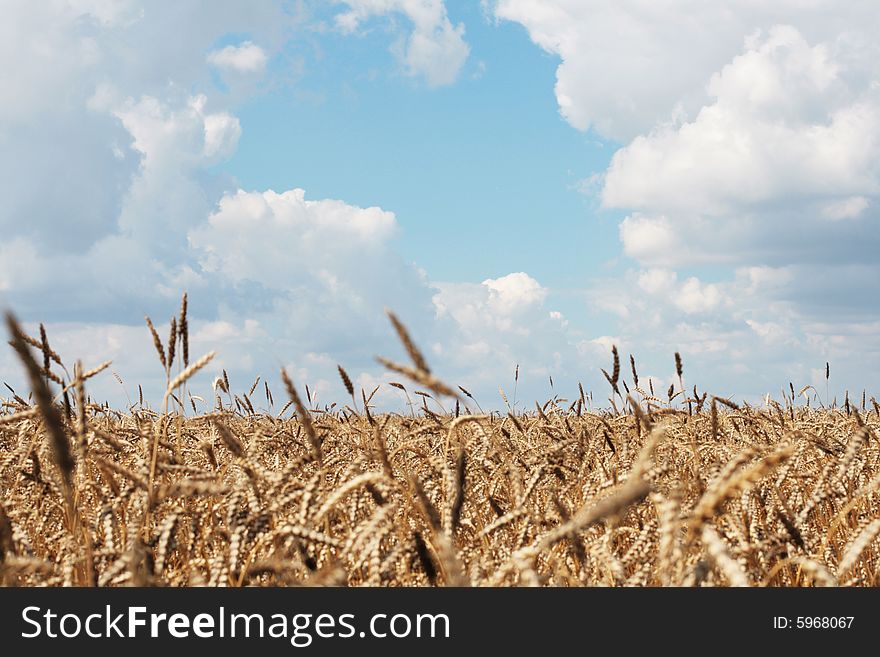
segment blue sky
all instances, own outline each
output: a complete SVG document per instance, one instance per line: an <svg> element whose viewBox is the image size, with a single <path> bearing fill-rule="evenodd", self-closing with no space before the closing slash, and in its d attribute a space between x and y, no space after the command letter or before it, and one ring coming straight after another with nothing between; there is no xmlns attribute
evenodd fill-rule
<svg viewBox="0 0 880 657"><path fill-rule="evenodd" d="M304 187L312 198L342 198L364 208L375 204L396 213L401 230L395 246L404 254L410 254L435 277L460 283L508 274L512 265L543 276L550 285L565 287L579 286L618 254L616 221L596 212L595 204L579 190L581 181L605 169L615 148L594 135L579 133L559 116L553 94L554 74L559 58L535 48L522 25L489 22L476 5L459 2L449 19L466 21L471 54L455 84L436 88L400 73L389 50L384 18L371 20L366 34L354 38L331 33L320 43L321 59L310 63L296 84L250 98L237 113L245 135L232 159L217 166L248 189ZM540 248L533 242L536 229L557 236Z"/></svg>
<svg viewBox="0 0 880 657"><path fill-rule="evenodd" d="M341 362L365 389L392 380L372 359L378 353L402 358L382 311L388 305L405 318L439 374L478 393L485 408L502 405L497 386L511 387L515 365L521 364L520 398L546 398L552 374L557 392L571 397L579 380L602 402L612 343L638 359L642 383L651 376L664 391L674 377L672 353L683 353L688 385L755 401L788 385L824 387L824 363L832 362L832 394L878 388L880 309L861 291L880 280L877 198L880 193L880 14L872 2L786 1L762 8L745 0L724 8L681 0L659 9L645 0L609 3L592 0L367 0L267 3L68 0L50 5L13 1L1 31L0 209L0 300L33 328L43 320L56 350L89 363L111 359L128 395L140 383L157 396L163 381L142 320L148 313L164 332L184 290L190 294L194 351L218 350L218 357L201 382L209 399L211 378L225 367L245 389L258 373L273 381L282 364L326 402L342 397L334 367ZM126 396L111 376L94 382L93 394L118 401ZM4 381L22 380L11 354L0 356ZM385 384L376 398L391 408L401 401Z"/></svg>

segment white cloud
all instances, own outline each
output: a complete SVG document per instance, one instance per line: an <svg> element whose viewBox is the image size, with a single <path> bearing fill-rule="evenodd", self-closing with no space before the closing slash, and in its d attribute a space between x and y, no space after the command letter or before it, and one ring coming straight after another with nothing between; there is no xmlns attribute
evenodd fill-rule
<svg viewBox="0 0 880 657"><path fill-rule="evenodd" d="M548 291L529 275L523 272L516 272L494 279L486 279L480 285L465 283L435 283L438 292L434 297L434 304L439 317L452 316L463 330L476 334L497 330L515 333L522 336L528 335L535 319L546 317L546 313L540 312Z"/></svg>
<svg viewBox="0 0 880 657"><path fill-rule="evenodd" d="M830 202L823 207L821 212L823 216L833 221L857 218L869 207L870 203L864 196L852 196L839 201Z"/></svg>
<svg viewBox="0 0 880 657"><path fill-rule="evenodd" d="M675 272L660 268L655 268L639 272L637 280L639 288L650 294L668 294L673 288L677 281L677 276Z"/></svg>
<svg viewBox="0 0 880 657"><path fill-rule="evenodd" d="M840 369L856 379L865 379L858 362L835 341L842 331L812 329L818 317L834 317L832 323L877 322L878 312L858 299L859 281L880 279L880 267L877 263L876 200L880 186L880 101L877 85L857 73L866 65L855 41L811 43L793 27L779 27L746 39L742 53L710 78L710 101L692 121L674 125L663 124L617 151L605 176L604 204L634 210L619 225L624 253L656 273L641 275L640 288L669 295L673 306L690 318L682 325L696 329L695 319L717 326L732 351L742 351L741 369L767 345L784 345L787 363L776 363L796 377L795 363L826 357L832 348ZM681 284L657 277L656 268L671 271L698 264L735 266L725 283L707 285L694 278ZM655 330L672 333L681 320L656 305L614 301L628 316L650 317ZM867 351L864 357L878 363L878 352ZM733 319L751 330L731 329Z"/></svg>
<svg viewBox="0 0 880 657"><path fill-rule="evenodd" d="M697 277L690 277L680 286L674 301L676 306L688 314L693 314L710 311L719 306L723 299L718 285L702 283Z"/></svg>
<svg viewBox="0 0 880 657"><path fill-rule="evenodd" d="M264 71L268 60L267 53L259 46L250 41L246 41L238 45L230 45L220 49L211 51L207 57L207 62L215 67L240 73L260 73Z"/></svg>
<svg viewBox="0 0 880 657"><path fill-rule="evenodd" d="M304 352L333 354L351 368L376 369L371 357L397 348L382 309L394 307L415 332L425 336L432 335L432 291L421 272L395 254L390 244L397 226L394 214L377 207L363 208L332 199L310 200L301 188L282 192L247 192L242 190L222 196L215 211L188 231L189 252L221 304L220 312L222 320L238 325L246 318L257 320L269 336L255 362L266 364L270 372L277 369L271 360L280 353L300 354ZM333 381L337 377L330 369L321 375Z"/></svg>
<svg viewBox="0 0 880 657"><path fill-rule="evenodd" d="M626 254L631 257L641 261L662 264L676 257L682 247L679 242L679 238L672 224L665 216L655 217L644 216L638 212L623 219L619 227L619 235Z"/></svg>
<svg viewBox="0 0 880 657"><path fill-rule="evenodd" d="M125 26L130 25L143 17L144 10L136 0L67 0L66 7L72 14L92 19L104 26Z"/></svg>
<svg viewBox="0 0 880 657"><path fill-rule="evenodd" d="M207 161L215 161L225 159L234 152L241 134L240 122L237 118L225 112L204 115L204 147L203 152Z"/></svg>
<svg viewBox="0 0 880 657"><path fill-rule="evenodd" d="M567 329L570 324L569 320L565 317L563 313L559 311L549 311L549 317L553 320L559 323L560 327L563 329Z"/></svg>
<svg viewBox="0 0 880 657"><path fill-rule="evenodd" d="M609 3L589 0L499 0L495 5L495 15L500 19L518 22L525 26L531 39L543 49L560 57L555 91L560 113L576 128L583 130L593 127L602 135L615 139L626 139L653 125L658 118L668 116L685 95L693 92L709 74L724 62L732 40L739 41L739 36L731 36L728 26L733 16L720 20L723 11L711 3L683 2L671 5L637 1ZM700 57L692 57L694 51L700 52Z"/></svg>
<svg viewBox="0 0 880 657"><path fill-rule="evenodd" d="M156 320L175 311L182 289L189 289L193 351L219 349L217 364L239 374L275 372L284 353L319 387L335 379L335 357L357 376L375 376L374 353L393 355L398 346L381 309L393 306L425 343L443 346L434 334L432 294L425 274L399 257L389 246L397 224L393 214L378 208L360 208L335 199L307 200L302 190L235 193L230 181L207 171L235 152L242 130L233 110L235 95L212 87L209 67L258 70L265 55L278 49L294 20L269 3L249 8L236 3L194 2L171 11L132 1L128 3L83 2L48 5L20 2L4 8L8 19L0 25L0 56L20 64L0 71L3 94L0 106L0 165L6 173L0 180L4 206L0 219L6 237L0 247L0 297L23 317L43 320L68 357L114 358L124 378L159 388L164 378L151 360L149 338L141 324L145 312ZM462 26L452 26L443 7L410 3L401 8L416 25L406 53L409 69L438 85L452 80L467 54ZM219 37L231 33L249 34L261 47L246 43L205 56ZM499 303L529 290L499 290ZM101 390L112 397L115 382Z"/></svg>
<svg viewBox="0 0 880 657"><path fill-rule="evenodd" d="M0 71L0 151L3 242L0 246L0 295L26 318L45 319L54 348L91 365L112 357L131 394L137 382L158 392L165 381L141 318L147 312L158 321L176 311L182 287L190 290L191 355L219 350L204 383L225 366L240 391L260 372L272 381L282 363L325 402L345 399L334 368L337 361L367 390L388 378L371 359L376 354L405 358L381 310L389 305L403 318L440 376L477 392L486 408L501 406L497 385L512 393L514 365L520 364L519 400L548 396L548 376L570 397L578 379L606 390L598 367L610 367L609 340L633 353L658 382L672 375L674 350L685 355L686 378L724 394L779 384L780 375L809 380L818 363L831 358L835 372L868 380L880 367L876 309L863 301L864 281L876 280L878 148L876 8L866 3L815 2L795 13L787 1L759 9L744 0L729 13L711 3L683 2L660 9L644 0L614 3L513 0L497 3L498 16L524 21L536 43L562 57L556 85L560 108L571 124L629 142L606 175L595 177L607 205L628 210L619 230L625 253L639 263L622 281L597 281L587 294L590 305L622 319L583 326L568 298L522 271L477 282L438 283L394 251L395 214L334 199L309 200L304 190L245 191L209 169L235 152L242 130L234 110L243 90L254 89L271 53L281 52L291 21L273 5L192 1L172 10L144 3L74 0L60 3L10 2L0 29L0 58L18 63ZM443 2L426 0L349 1L337 24L343 32L361 32L372 17L387 16L403 71L437 86L455 81L469 54L462 25L452 24ZM726 264L728 270L712 277L686 269L690 263ZM118 384L107 375L91 388L97 395L118 396ZM211 66L243 86L213 89ZM215 49L230 34L242 34L253 40ZM781 17L794 26L771 30ZM394 19L412 24L398 32Z"/></svg>
<svg viewBox="0 0 880 657"><path fill-rule="evenodd" d="M832 393L842 395L844 388L874 390L880 382L875 375L880 358L880 342L875 331L880 322L875 309L864 304L860 284L876 275L876 269L866 265L843 266L829 264L776 267L742 267L715 283L662 268L629 270L622 279L593 280L588 297L589 303L598 305L611 298L622 311L615 338L589 340L581 346L584 353L596 353L591 346L617 343L622 355L631 350L639 364L639 371L662 373L672 371L672 352L679 351L684 358L685 381L715 393L753 400L756 391L765 390L777 395L780 387L791 380L796 388L811 382L812 370L830 361L837 378L832 383Z"/></svg>
<svg viewBox="0 0 880 657"><path fill-rule="evenodd" d="M556 393L570 403L577 397L579 381L587 391L599 389L597 399L604 400L607 385L600 371L601 367L610 368L612 343L625 346L629 342L616 337L599 336L570 320L561 311L548 309L562 298L523 271L478 283L433 283L437 291L433 299L437 315L438 331L443 347L442 364L454 374L453 382L461 384L476 394L483 407L504 407L497 389L501 384L512 404L514 390L518 391L518 408L531 407L536 399L544 400ZM513 379L517 367L520 373L518 382ZM550 388L550 376L555 384Z"/></svg>
<svg viewBox="0 0 880 657"><path fill-rule="evenodd" d="M722 285L704 282L694 275L679 283L677 272L659 267L640 271L636 277L638 289L651 296L668 299L670 303L680 310L690 315L705 313L715 310L724 305L729 305L729 299Z"/></svg>
<svg viewBox="0 0 880 657"><path fill-rule="evenodd" d="M25 238L17 237L9 240L4 240L0 247L0 292L11 292L22 288L43 286L50 283L50 273L47 269L37 266L41 259L39 251L31 241Z"/></svg>
<svg viewBox="0 0 880 657"><path fill-rule="evenodd" d="M464 39L464 24L453 25L450 21L443 0L342 0L349 10L336 16L336 24L345 33L352 33L358 30L365 21L372 17L398 13L403 14L413 23L413 29L404 42L399 42L392 46L392 51L404 67L405 72L412 76L423 76L430 86L441 86L453 83L457 78L470 53L470 48Z"/></svg>
<svg viewBox="0 0 880 657"><path fill-rule="evenodd" d="M250 340L255 339L264 339L268 337L257 320L245 319L241 327L225 320L209 321L196 326L192 338L196 343L201 342L214 345L228 341L233 342L243 337Z"/></svg>
<svg viewBox="0 0 880 657"><path fill-rule="evenodd" d="M109 109L118 118L133 137L133 146L143 157L143 166L148 167L158 160L164 166L178 166L209 165L227 157L235 150L241 131L238 119L225 112L206 113L207 96L199 95L186 100L185 106L178 110L173 109L155 97L145 96L136 101L132 97L116 103Z"/></svg>
<svg viewBox="0 0 880 657"><path fill-rule="evenodd" d="M879 47L874 36L879 22L873 0L850 1L843 6L833 0L784 0L762 4L747 0L723 3L681 0L659 4L650 0L632 0L610 3L599 0L496 0L492 4L496 18L522 23L534 43L562 59L557 70L556 95L561 114L577 129L595 128L603 136L620 141L627 141L676 116L694 115L707 101L706 82L741 50L743 39L758 29L768 30L775 24L790 23L812 42L829 41L831 50L843 49L855 53L850 59L853 77L869 78L876 73Z"/></svg>
<svg viewBox="0 0 880 657"><path fill-rule="evenodd" d="M173 106L154 97L128 98L116 100L108 109L125 127L133 138L132 148L141 155L140 166L123 198L116 224L121 236L139 243L152 258L171 267L188 263L186 231L209 213L212 203L200 178L201 172L207 167L227 159L236 149L241 130L238 119L227 112L208 112L206 96L200 95L182 100L181 106ZM107 238L101 238L93 248L93 256Z"/></svg>
<svg viewBox="0 0 880 657"><path fill-rule="evenodd" d="M489 290L488 306L495 314L506 315L511 315L532 307L543 302L547 294L547 290L540 285L537 281L524 272L517 272L495 279L487 279L481 284Z"/></svg>
<svg viewBox="0 0 880 657"><path fill-rule="evenodd" d="M208 217L207 222L189 231L189 240L203 268L234 280L251 280L269 287L285 287L292 284L289 275L295 272L297 280L306 275L340 295L344 289L358 289L364 263L379 260L386 255L385 244L395 231L396 225L394 214L377 207L360 208L335 200L305 200L305 190L294 189L280 194L270 190L262 193L240 191L221 198L217 210Z"/></svg>
<svg viewBox="0 0 880 657"><path fill-rule="evenodd" d="M773 344L782 344L793 341L788 328L781 324L773 321L760 322L756 320L749 319L745 321L751 329L766 342Z"/></svg>
<svg viewBox="0 0 880 657"><path fill-rule="evenodd" d="M779 383L781 377L808 381L816 361L833 358L842 377L868 384L880 361L874 340L857 349L843 346L857 326L873 326L880 318L857 292L867 280L880 280L877 198L880 193L880 73L880 14L871 0L841 4L832 0L711 3L679 0L662 4L641 0L607 3L591 0L499 0L491 4L497 18L522 23L536 45L560 57L555 90L560 112L574 126L622 143L607 171L584 184L587 189L600 186L603 206L628 212L618 228L623 251L639 265L620 281L597 281L587 294L593 305L618 317L621 336L647 355L678 349L695 357L697 371L742 390ZM710 265L720 281L710 283L686 272L688 267Z"/></svg>
<svg viewBox="0 0 880 657"><path fill-rule="evenodd" d="M619 350L626 350L626 345L620 336L615 336L603 335L592 339L582 341L579 345L579 350L583 353L587 353L594 357L603 358L607 358L612 352L612 348L617 346Z"/></svg>
<svg viewBox="0 0 880 657"><path fill-rule="evenodd" d="M646 266L676 267L704 263L756 266L822 261L867 261L878 244L877 233L866 228L876 213L874 200L880 189L880 48L874 36L880 17L871 2L852 2L843 7L832 1L756 3L744 0L724 5L681 0L660 6L640 0L612 4L577 0L500 0L492 5L498 18L523 23L535 44L560 56L556 91L561 113L578 129L596 128L602 135L625 142L600 181L603 206L630 211L619 230L625 253Z"/></svg>
<svg viewBox="0 0 880 657"><path fill-rule="evenodd" d="M605 206L691 214L718 215L783 198L822 196L832 200L880 193L880 94L870 86L853 89L845 85L839 65L830 59L826 45L809 45L793 27L776 27L764 38L750 38L746 51L712 77L708 87L712 102L701 109L695 120L676 127L664 126L636 139L616 153L606 175L602 198Z"/></svg>
<svg viewBox="0 0 880 657"><path fill-rule="evenodd" d="M236 30L248 33L275 48L293 20L268 4L248 8L236 3L198 1L167 8L136 0L113 2L90 0L41 3L14 0L4 4L4 19L0 24L0 60L16 63L0 70L0 195L4 200L0 223L7 241L16 240L38 252L51 273L76 271L78 277L120 294L122 276L110 273L128 257L130 266L143 266L126 291L139 299L155 297L156 270L180 268L187 225L204 218L225 180L204 170L233 152L241 129L229 106L231 96L213 88L210 99L193 90L210 88L211 78L203 55L220 36ZM15 274L21 285L10 288L5 295L19 307L29 307L39 300L39 271ZM48 295L51 314L61 315L84 304L76 295L55 295L54 288ZM3 265L20 264L22 255L6 251ZM138 302L116 298L105 303L124 309ZM72 276L62 275L56 287L67 287Z"/></svg>

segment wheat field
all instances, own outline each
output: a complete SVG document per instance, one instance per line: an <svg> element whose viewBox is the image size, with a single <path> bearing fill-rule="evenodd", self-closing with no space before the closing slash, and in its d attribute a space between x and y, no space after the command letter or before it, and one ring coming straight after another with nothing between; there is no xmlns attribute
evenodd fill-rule
<svg viewBox="0 0 880 657"><path fill-rule="evenodd" d="M282 370L283 395L258 380L236 392L225 373L215 381L212 412L198 412L185 388L214 355L190 361L185 299L164 343L149 319L148 329L167 379L167 392L158 411L139 400L122 411L89 400L88 380L105 372L107 363L88 372L77 362L70 373L41 326L39 336L27 335L11 314L6 317L11 342L28 374L31 390L26 399L11 389L0 418L0 580L5 586L750 586L875 586L880 572L880 451L877 440L880 410L874 398L825 407L796 392L758 408L673 385L663 399L640 387L634 359L629 384L623 378L616 348L609 374L609 410L595 410L581 387L570 401L555 397L527 412L484 413L470 392L437 379L402 323L389 314L411 364L379 360L401 379L390 383L413 401L408 413L378 413L370 403L375 392L355 390L343 366L338 370L351 402L318 409ZM260 394L275 412L257 410ZM675 353L679 383L684 365Z"/></svg>

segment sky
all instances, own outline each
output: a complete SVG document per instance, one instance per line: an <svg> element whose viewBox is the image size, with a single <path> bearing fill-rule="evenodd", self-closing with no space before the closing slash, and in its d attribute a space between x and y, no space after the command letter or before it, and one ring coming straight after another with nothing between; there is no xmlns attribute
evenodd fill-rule
<svg viewBox="0 0 880 657"><path fill-rule="evenodd" d="M218 356L192 383L192 393L212 403L212 381L226 368L235 391L247 391L258 374L280 395L280 367L317 395L317 406L347 400L335 369L340 363L382 408L400 408L404 400L374 356L406 360L383 309L399 314L440 378L471 391L484 409L504 407L499 386L520 410L555 395L573 402L580 381L599 407L607 404L612 345L618 346L630 388L629 353L636 358L642 388L677 385L673 354L682 353L685 386L751 402L811 384L820 398L877 394L880 381L880 211L880 11L874 1L780 0L775 3L623 0L303 0L291 2L93 0L5 1L0 41L0 305L13 311L33 334L44 322L51 346L69 363L114 361L89 387L92 397L126 405L140 385L155 405L166 382L143 317L150 315L164 338L185 290L189 298L191 357L215 350ZM0 378L18 391L27 389L11 348L0 352ZM825 362L832 371L826 394Z"/></svg>

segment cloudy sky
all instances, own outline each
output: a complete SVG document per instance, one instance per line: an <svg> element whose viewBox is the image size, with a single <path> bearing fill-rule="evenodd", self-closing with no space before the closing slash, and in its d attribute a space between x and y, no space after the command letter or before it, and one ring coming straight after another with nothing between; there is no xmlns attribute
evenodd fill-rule
<svg viewBox="0 0 880 657"><path fill-rule="evenodd" d="M344 399L334 368L340 362L367 391L390 378L373 360L376 354L403 358L382 309L393 308L408 325L440 377L470 389L485 408L501 406L499 384L512 397L514 367L520 365L519 401L574 396L580 380L600 404L609 395L600 368L610 368L612 343L665 389L674 375L673 352L682 352L686 384L748 401L812 383L825 396L824 362L831 362L831 394L880 389L880 40L880 10L874 0L737 0L730 2L626 0L305 0L293 2L90 0L6 0L0 32L0 300L33 329L42 320L56 351L89 367L110 358L123 386L107 373L94 382L92 394L119 403L143 384L149 397L158 395L164 378L143 319L149 314L164 333L185 289L189 293L193 356L215 349L219 356L193 389L210 398L210 379L225 367L240 392L260 373L274 383L281 365L318 394L319 404ZM2 380L24 388L10 349L0 354ZM376 399L399 406L399 392L386 386Z"/></svg>

